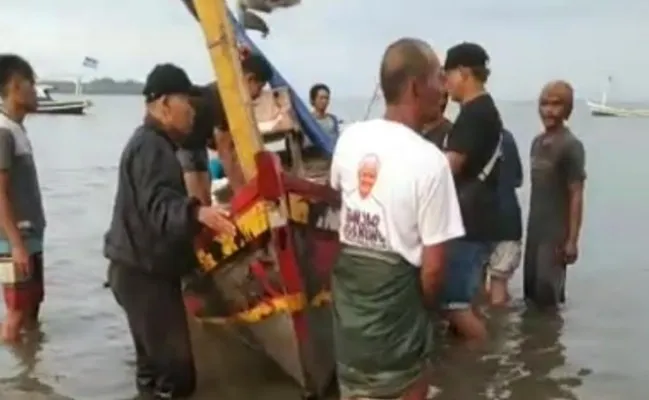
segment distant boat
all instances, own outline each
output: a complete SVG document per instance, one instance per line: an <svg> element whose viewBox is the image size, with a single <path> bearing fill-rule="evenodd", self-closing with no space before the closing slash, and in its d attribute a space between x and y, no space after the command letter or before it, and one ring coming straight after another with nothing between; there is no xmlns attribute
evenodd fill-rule
<svg viewBox="0 0 649 400"><path fill-rule="evenodd" d="M88 100L81 99L67 100L57 100L53 99L50 93L55 87L48 85L37 85L36 87L38 106L36 113L47 114L82 115L88 107L92 106L92 103Z"/></svg>
<svg viewBox="0 0 649 400"><path fill-rule="evenodd" d="M613 77L609 76L604 90L603 90L600 102L598 102L587 100L586 102L593 116L604 117L649 117L649 109L614 107L607 105L608 92L612 83Z"/></svg>

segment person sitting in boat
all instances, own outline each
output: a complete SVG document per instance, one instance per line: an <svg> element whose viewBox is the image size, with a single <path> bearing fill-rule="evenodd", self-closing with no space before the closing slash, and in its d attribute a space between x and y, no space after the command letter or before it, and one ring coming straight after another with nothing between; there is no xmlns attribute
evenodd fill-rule
<svg viewBox="0 0 649 400"><path fill-rule="evenodd" d="M339 139L333 157L330 174L330 185L343 196L339 236L342 246L332 272L332 286L335 351L338 378L342 399L368 398L424 400L428 393L429 358L432 343L430 310L436 308L445 263L444 254L447 241L465 235L454 183L449 164L442 152L420 135L425 124L431 122L439 113L430 104L439 104L442 86L439 60L429 45L421 40L406 38L392 43L385 52L380 71L380 81L386 104L385 117L351 125Z"/></svg>
<svg viewBox="0 0 649 400"><path fill-rule="evenodd" d="M228 178L232 188L240 187L245 181L237 161L226 115L216 82L213 82L202 87L200 96L196 97L194 103L196 111L193 131L182 144L177 154L183 168L185 180L189 193L199 199L205 204L209 204L211 200L211 185L206 148L209 147L217 151L224 173ZM273 72L270 65L263 56L242 50L242 67L244 76L250 96L253 100L260 96L264 87L271 80Z"/></svg>
<svg viewBox="0 0 649 400"><path fill-rule="evenodd" d="M340 120L335 116L327 111L329 106L331 93L330 89L326 84L318 83L311 87L309 94L309 99L313 109L312 114L325 133L335 140L337 140L340 130Z"/></svg>
<svg viewBox="0 0 649 400"><path fill-rule="evenodd" d="M218 157L218 153L213 148L207 148L208 153L209 163L208 167L210 175L212 181L220 179L226 176L224 175L223 167Z"/></svg>

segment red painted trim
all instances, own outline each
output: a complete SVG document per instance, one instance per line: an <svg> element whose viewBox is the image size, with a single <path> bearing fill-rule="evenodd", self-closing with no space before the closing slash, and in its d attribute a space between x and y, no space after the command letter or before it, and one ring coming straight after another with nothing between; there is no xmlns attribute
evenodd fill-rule
<svg viewBox="0 0 649 400"><path fill-rule="evenodd" d="M275 228L272 243L275 247L280 270L286 290L288 294L300 293L304 293L304 289L303 282L291 237L291 229L288 225L283 227ZM300 311L292 315L294 330L299 342L305 342L309 340L309 330L304 312Z"/></svg>
<svg viewBox="0 0 649 400"><path fill-rule="evenodd" d="M283 194L283 188L281 166L279 159L276 154L267 151L263 151L256 154L255 158L257 165L258 173L260 177L258 181L259 194L264 198L270 200L275 200L280 198Z"/></svg>
<svg viewBox="0 0 649 400"><path fill-rule="evenodd" d="M304 293L303 279L301 275L292 241L290 225L273 228L269 245L274 246L279 266L279 271L282 278L287 294ZM283 180L284 175L281 171L281 166L274 157L267 152L262 152L257 155L258 168L258 182L264 182L263 190L265 191L264 197L271 201L279 202L281 198L287 195ZM308 327L304 311L292 314L293 328L299 342L309 341ZM274 194L274 198L270 196Z"/></svg>
<svg viewBox="0 0 649 400"><path fill-rule="evenodd" d="M237 191L233 196L230 202L231 208L231 213L236 214L240 213L246 210L255 203L259 196L258 182L258 178L256 177L237 190Z"/></svg>

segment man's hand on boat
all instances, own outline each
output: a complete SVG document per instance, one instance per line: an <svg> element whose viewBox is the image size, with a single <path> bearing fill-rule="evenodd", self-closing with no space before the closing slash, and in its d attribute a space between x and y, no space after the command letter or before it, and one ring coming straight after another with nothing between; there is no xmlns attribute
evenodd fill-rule
<svg viewBox="0 0 649 400"><path fill-rule="evenodd" d="M203 206L198 209L198 221L203 225L211 229L219 234L233 235L236 234L236 227L230 219L230 212L220 206L214 205L212 206Z"/></svg>

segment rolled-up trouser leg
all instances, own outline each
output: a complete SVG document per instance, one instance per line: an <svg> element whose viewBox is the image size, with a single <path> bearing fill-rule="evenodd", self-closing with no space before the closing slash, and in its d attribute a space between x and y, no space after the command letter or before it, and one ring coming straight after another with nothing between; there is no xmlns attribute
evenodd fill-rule
<svg viewBox="0 0 649 400"><path fill-rule="evenodd" d="M137 353L138 375L138 383L142 384L145 378L152 377L155 381L154 390L159 398L173 398L189 396L195 391L195 369L180 281L170 280L153 276L128 267L111 264L109 275L109 282L117 301L125 311Z"/></svg>
<svg viewBox="0 0 649 400"><path fill-rule="evenodd" d="M487 267L487 271L490 277L501 279L509 279L518 267L522 257L521 241L513 241L502 241L494 243L490 253Z"/></svg>

